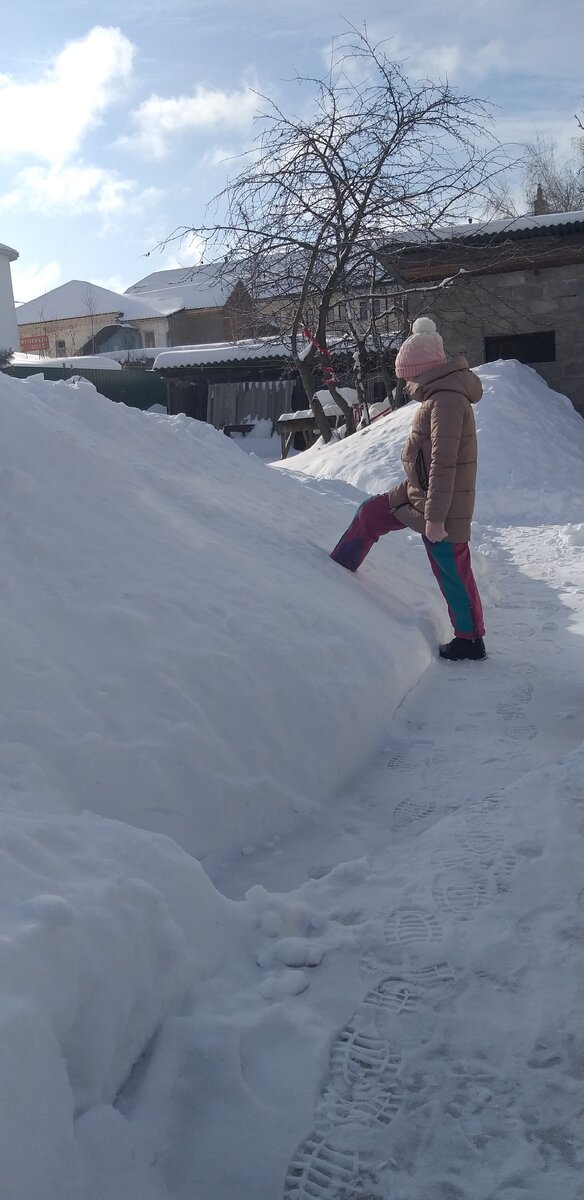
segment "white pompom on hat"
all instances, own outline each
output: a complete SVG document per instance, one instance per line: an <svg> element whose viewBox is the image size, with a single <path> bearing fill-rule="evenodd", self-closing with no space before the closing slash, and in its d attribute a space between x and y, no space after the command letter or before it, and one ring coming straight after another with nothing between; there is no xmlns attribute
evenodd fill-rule
<svg viewBox="0 0 584 1200"><path fill-rule="evenodd" d="M446 360L442 338L437 331L434 321L427 317L421 317L414 321L412 328L412 333L403 343L396 357L395 367L397 379L414 380L429 371L444 364Z"/></svg>

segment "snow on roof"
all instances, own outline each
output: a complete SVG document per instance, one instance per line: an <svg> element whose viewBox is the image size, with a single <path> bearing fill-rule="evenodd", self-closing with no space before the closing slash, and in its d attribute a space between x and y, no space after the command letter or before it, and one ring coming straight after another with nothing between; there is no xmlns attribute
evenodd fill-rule
<svg viewBox="0 0 584 1200"><path fill-rule="evenodd" d="M244 362L249 360L271 358L289 358L290 354L289 346L269 338L264 339L247 339L236 343L230 342L204 344L177 348L162 351L155 359L154 369L161 370L179 367L199 366L211 363Z"/></svg>
<svg viewBox="0 0 584 1200"><path fill-rule="evenodd" d="M572 226L576 228L584 224L584 210L576 212L534 215L530 214L514 218L504 218L485 222L477 221L429 230L410 231L394 235L394 244L430 244L457 239L468 241L498 237L502 235L518 236Z"/></svg>
<svg viewBox="0 0 584 1200"><path fill-rule="evenodd" d="M8 258L9 261L15 261L19 256L18 252L12 248L6 245L0 243L0 254L4 257Z"/></svg>
<svg viewBox="0 0 584 1200"><path fill-rule="evenodd" d="M121 319L131 320L153 318L164 314L147 300L118 293L83 280L72 280L34 299L23 304L16 309L17 323L22 325L47 321L121 313Z"/></svg>
<svg viewBox="0 0 584 1200"><path fill-rule="evenodd" d="M22 365L41 365L48 368L67 367L100 370L121 370L122 368L119 362L112 358L103 355L58 357L52 358L18 352L14 352L9 365L17 366Z"/></svg>
<svg viewBox="0 0 584 1200"><path fill-rule="evenodd" d="M166 315L185 309L201 309L223 307L236 286L237 277L226 269L222 271L221 278L217 278L218 264L209 265L155 272L134 284L128 289L126 294L142 298L156 307Z"/></svg>
<svg viewBox="0 0 584 1200"><path fill-rule="evenodd" d="M252 339L244 339L238 342L224 342L177 347L161 351L154 360L154 369L159 370L204 365L214 363L244 362L255 359L278 358L291 359L290 346L271 337ZM352 352L353 346L351 338L345 334L328 336L328 348L334 352ZM401 343L401 334L396 332L380 336L384 345L397 348ZM304 357L310 349L310 343L304 342L299 357ZM368 338L368 348L374 348L373 340Z"/></svg>
<svg viewBox="0 0 584 1200"><path fill-rule="evenodd" d="M162 345L155 347L143 347L103 352L103 356L114 359L120 363L139 362L148 361L153 362L158 355L166 350L166 345ZM96 357L101 357L101 352L97 351Z"/></svg>

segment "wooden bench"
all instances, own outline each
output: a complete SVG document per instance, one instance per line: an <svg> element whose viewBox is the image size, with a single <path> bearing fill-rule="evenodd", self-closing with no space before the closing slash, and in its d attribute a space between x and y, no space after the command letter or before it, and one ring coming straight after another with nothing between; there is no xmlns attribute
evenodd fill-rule
<svg viewBox="0 0 584 1200"><path fill-rule="evenodd" d="M228 436L231 436L232 433L237 433L245 436L251 432L255 427L253 423L243 423L239 424L227 424L222 427L222 431Z"/></svg>

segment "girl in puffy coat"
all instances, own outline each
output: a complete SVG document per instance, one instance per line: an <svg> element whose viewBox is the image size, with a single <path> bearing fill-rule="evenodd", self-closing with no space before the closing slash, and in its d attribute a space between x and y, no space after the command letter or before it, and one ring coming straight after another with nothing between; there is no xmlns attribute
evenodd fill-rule
<svg viewBox="0 0 584 1200"><path fill-rule="evenodd" d="M369 499L361 507L330 557L351 571L356 571L380 535L407 527L421 534L433 572L447 605L455 636L438 650L442 658L452 660L485 658L483 610L471 566L469 544L475 497L477 446L473 404L480 400L483 386L462 355L447 362L441 337L431 319L420 318L414 322L411 336L405 340L396 358L396 376L407 381L407 390L420 404L414 418L411 431L401 456L407 478L389 492Z"/></svg>

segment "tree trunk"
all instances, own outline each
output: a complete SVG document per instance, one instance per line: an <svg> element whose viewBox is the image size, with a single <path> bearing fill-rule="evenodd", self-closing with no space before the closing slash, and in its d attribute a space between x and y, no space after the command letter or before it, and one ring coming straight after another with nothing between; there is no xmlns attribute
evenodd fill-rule
<svg viewBox="0 0 584 1200"><path fill-rule="evenodd" d="M319 430L324 442L327 443L331 440L332 432L322 405L315 393L313 377L311 368L305 361L297 360L296 364L307 397L308 403L311 408L318 426Z"/></svg>
<svg viewBox="0 0 584 1200"><path fill-rule="evenodd" d="M380 371L386 391L387 398L392 408L394 407L393 390L396 382L392 376L388 363L380 363Z"/></svg>
<svg viewBox="0 0 584 1200"><path fill-rule="evenodd" d="M405 406L408 401L408 396L405 390L405 381L402 379L398 379L396 388L395 405L395 409Z"/></svg>
<svg viewBox="0 0 584 1200"><path fill-rule="evenodd" d="M352 408L340 393L334 384L328 384L328 390L331 396L341 411L345 418L345 435L348 436L355 432L354 412Z"/></svg>

